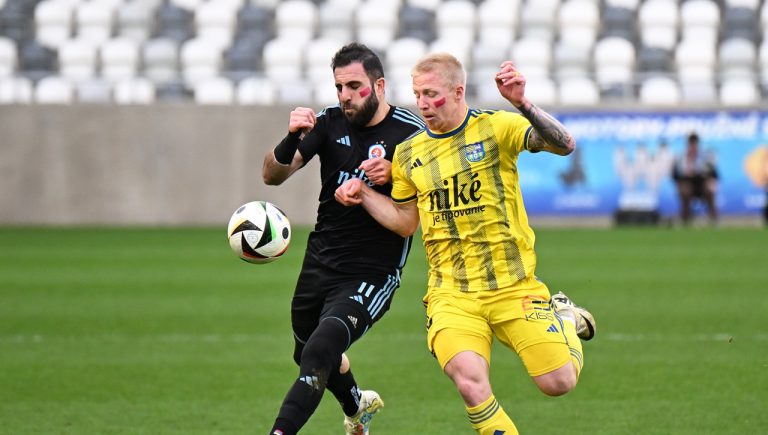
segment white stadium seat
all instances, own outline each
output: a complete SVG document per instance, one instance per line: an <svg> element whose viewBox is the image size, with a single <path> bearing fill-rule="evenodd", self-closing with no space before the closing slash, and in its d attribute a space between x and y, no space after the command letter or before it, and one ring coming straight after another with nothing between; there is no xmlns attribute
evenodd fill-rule
<svg viewBox="0 0 768 435"><path fill-rule="evenodd" d="M486 0L478 5L477 14L477 18L478 44L492 45L497 46L504 51L508 51L517 34L518 26L517 20L519 15L520 7L520 0Z"/></svg>
<svg viewBox="0 0 768 435"><path fill-rule="evenodd" d="M171 39L159 38L147 41L143 47L142 57L143 63L143 72L146 77L156 84L170 82L176 80L179 76L179 52L177 43Z"/></svg>
<svg viewBox="0 0 768 435"><path fill-rule="evenodd" d="M197 81L212 78L219 75L221 66L223 59L221 48L217 42L199 38L194 38L183 43L180 52L180 63L183 80L189 86L194 86Z"/></svg>
<svg viewBox="0 0 768 435"><path fill-rule="evenodd" d="M97 45L102 43L111 37L114 20L114 10L110 4L96 1L80 2L75 10L76 32L76 37L82 40L91 41Z"/></svg>
<svg viewBox="0 0 768 435"><path fill-rule="evenodd" d="M675 107L679 105L681 101L681 92L678 83L673 79L661 76L647 78L641 83L639 93L639 99L641 104L646 106L669 107Z"/></svg>
<svg viewBox="0 0 768 435"><path fill-rule="evenodd" d="M467 45L471 44L475 39L476 19L476 9L475 4L467 0L451 0L442 4L437 8L435 17L436 31L438 38L450 38L453 40L460 40L467 41Z"/></svg>
<svg viewBox="0 0 768 435"><path fill-rule="evenodd" d="M35 102L42 104L63 104L67 105L72 103L74 99L75 91L74 87L70 81L64 78L56 76L50 76L42 79L38 82L35 91Z"/></svg>
<svg viewBox="0 0 768 435"><path fill-rule="evenodd" d="M16 70L18 56L16 44L12 39L0 36L0 78L13 76Z"/></svg>
<svg viewBox="0 0 768 435"><path fill-rule="evenodd" d="M203 79L195 83L193 90L195 102L201 105L232 105L235 101L235 89L233 84L229 79L222 77L212 77L214 78Z"/></svg>
<svg viewBox="0 0 768 435"><path fill-rule="evenodd" d="M60 74L65 78L76 81L89 79L95 76L98 64L98 54L97 49L93 42L79 39L72 39L64 42L59 49L58 54L60 69Z"/></svg>
<svg viewBox="0 0 768 435"><path fill-rule="evenodd" d="M757 104L760 98L760 94L758 88L754 82L750 80L746 80L742 78L729 78L722 82L719 93L719 99L721 104L727 107L738 106L751 106Z"/></svg>
<svg viewBox="0 0 768 435"><path fill-rule="evenodd" d="M584 77L574 77L560 80L558 97L559 103L565 106L575 106L588 107L597 105L600 99L599 91L597 86L590 78Z"/></svg>
<svg viewBox="0 0 768 435"><path fill-rule="evenodd" d="M569 45L590 48L594 45L600 25L600 15L598 5L592 1L588 0L567 0L560 6L558 20L560 36L560 41L567 41Z"/></svg>
<svg viewBox="0 0 768 435"><path fill-rule="evenodd" d="M277 38L267 42L263 51L263 57L265 72L266 76L276 83L291 82L302 78L303 72L303 49L301 46L297 47L294 41L290 39Z"/></svg>
<svg viewBox="0 0 768 435"><path fill-rule="evenodd" d="M0 77L0 105L13 104L28 104L32 102L33 92L33 85L31 80L25 77Z"/></svg>
<svg viewBox="0 0 768 435"><path fill-rule="evenodd" d="M712 44L716 44L717 42L721 18L720 10L716 2L711 0L687 0L680 5L680 16L681 36L682 40L693 39Z"/></svg>
<svg viewBox="0 0 768 435"><path fill-rule="evenodd" d="M57 48L72 36L73 11L73 6L65 1L55 0L44 0L35 6L35 31L37 40L43 45L50 48Z"/></svg>
<svg viewBox="0 0 768 435"><path fill-rule="evenodd" d="M641 5L638 14L638 21L641 41L643 45L651 47L657 47L672 50L677 42L678 36L678 28L679 12L676 0L646 0Z"/></svg>
<svg viewBox="0 0 768 435"><path fill-rule="evenodd" d="M139 63L139 46L134 40L126 38L120 39L112 39L105 42L100 48L101 68L101 75L106 79L113 82L133 77L137 74Z"/></svg>
<svg viewBox="0 0 768 435"><path fill-rule="evenodd" d="M519 70L529 79L541 77L549 77L553 58L551 42L541 38L535 36L531 37L524 37L513 43L511 51L511 59Z"/></svg>
<svg viewBox="0 0 768 435"><path fill-rule="evenodd" d="M238 85L236 92L237 102L242 105L263 105L267 106L275 104L277 101L276 89L272 81L266 78L260 77L249 77L242 80Z"/></svg>
<svg viewBox="0 0 768 435"><path fill-rule="evenodd" d="M317 6L312 2L308 0L287 0L278 4L275 10L275 21L277 36L279 38L291 39L299 43L305 43L315 37L318 15Z"/></svg>
<svg viewBox="0 0 768 435"><path fill-rule="evenodd" d="M113 99L115 103L122 105L131 105L138 104L145 105L155 103L156 95L154 84L149 79L141 77L136 77L127 79L115 83L113 91Z"/></svg>

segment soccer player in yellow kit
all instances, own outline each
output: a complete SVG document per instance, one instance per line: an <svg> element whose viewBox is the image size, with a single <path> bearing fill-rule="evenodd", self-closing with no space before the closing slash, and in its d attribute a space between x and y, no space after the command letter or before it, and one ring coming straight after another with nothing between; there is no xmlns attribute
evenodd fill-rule
<svg viewBox="0 0 768 435"><path fill-rule="evenodd" d="M480 435L513 435L519 432L493 395L489 377L492 338L496 338L519 355L533 380L543 393L553 396L563 395L575 387L584 361L580 339L592 339L595 331L595 321L591 314L561 293L551 296L547 286L535 277L534 234L528 223L518 180L517 159L519 153L544 151L565 156L575 149L575 140L560 122L525 98L525 79L509 61L503 63L495 78L499 91L520 113L470 109L465 100L466 78L462 64L449 53L436 53L421 59L412 71L414 93L419 110L428 127L397 146L392 167L393 188L391 198L378 194L358 180L350 180L336 190L336 200L348 206L361 205L382 225L404 236L415 232L420 220L429 267L428 291L424 298L428 320L428 347L463 398L470 423Z"/></svg>

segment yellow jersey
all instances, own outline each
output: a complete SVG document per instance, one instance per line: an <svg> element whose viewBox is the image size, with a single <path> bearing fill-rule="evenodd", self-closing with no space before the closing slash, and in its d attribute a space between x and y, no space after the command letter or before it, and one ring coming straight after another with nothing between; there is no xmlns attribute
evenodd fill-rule
<svg viewBox="0 0 768 435"><path fill-rule="evenodd" d="M523 116L512 112L469 109L462 124L451 132L437 134L425 129L398 145L393 160L392 171L393 187L391 195L393 200L400 203L416 200L429 267L429 291L449 291L478 292L509 287L527 277L533 277L536 264L534 248L535 235L529 225L519 185L517 159L520 152L527 149L532 126Z"/></svg>

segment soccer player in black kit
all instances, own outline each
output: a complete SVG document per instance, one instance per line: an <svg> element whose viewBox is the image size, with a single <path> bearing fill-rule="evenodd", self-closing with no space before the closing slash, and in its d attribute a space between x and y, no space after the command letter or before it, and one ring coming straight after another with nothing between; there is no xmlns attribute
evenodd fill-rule
<svg viewBox="0 0 768 435"><path fill-rule="evenodd" d="M368 435L370 419L384 405L377 392L358 389L344 352L379 320L387 310L400 283L401 271L410 249L411 238L403 238L381 226L361 207L346 208L334 199L335 189L348 179L356 176L379 192L389 195L391 190L391 160L397 144L424 127L422 120L410 111L388 104L385 98L385 83L382 62L367 46L353 43L342 47L334 56L331 62L339 104L326 108L317 114L310 108L298 107L291 112L288 135L265 157L262 175L266 184L278 185L315 156L319 156L322 183L316 224L308 239L304 261L292 301L291 316L295 342L294 359L299 366L299 374L286 396L269 435L294 435L303 427L318 406L327 387L342 405L345 416L344 427L348 435Z"/></svg>

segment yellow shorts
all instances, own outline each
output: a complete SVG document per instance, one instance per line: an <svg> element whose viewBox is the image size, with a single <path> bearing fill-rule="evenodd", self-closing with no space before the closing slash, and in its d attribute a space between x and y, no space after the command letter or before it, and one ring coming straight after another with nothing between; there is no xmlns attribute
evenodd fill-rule
<svg viewBox="0 0 768 435"><path fill-rule="evenodd" d="M484 357L490 366L491 358L491 347L494 335L502 343L519 355L531 376L538 376L561 367L570 361L570 353L563 330L562 320L554 312L549 304L550 294L545 284L534 278L527 278L513 287L491 291L466 293L458 292L429 292L424 299L427 311L428 347L443 368L459 352L472 351Z"/></svg>

